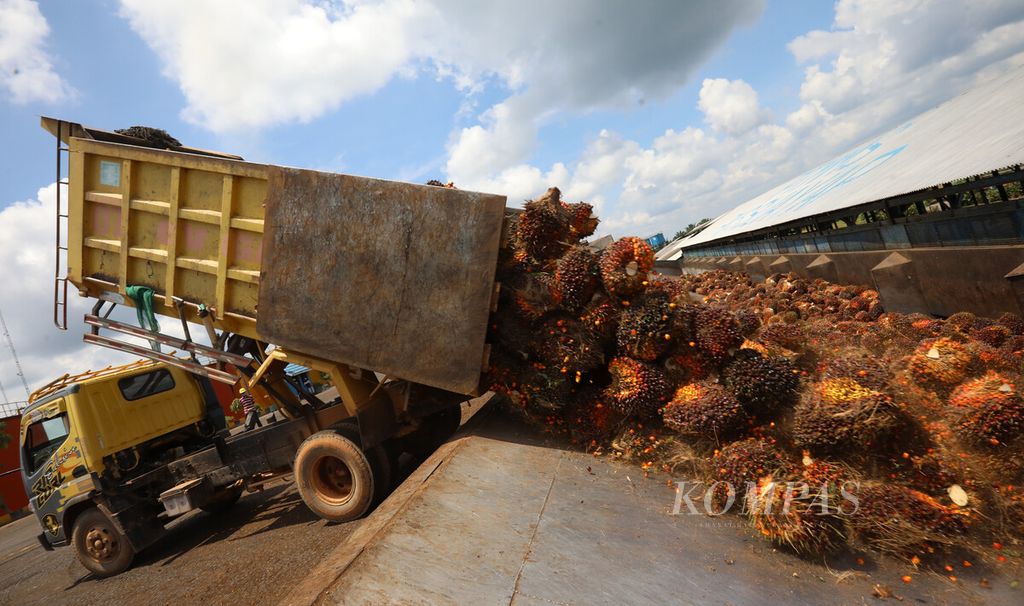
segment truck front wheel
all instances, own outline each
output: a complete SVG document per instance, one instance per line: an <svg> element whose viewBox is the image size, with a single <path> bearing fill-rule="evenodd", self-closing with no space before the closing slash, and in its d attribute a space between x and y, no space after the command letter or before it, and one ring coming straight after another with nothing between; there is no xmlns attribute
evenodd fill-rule
<svg viewBox="0 0 1024 606"><path fill-rule="evenodd" d="M342 522L357 519L370 508L374 495L374 479L370 464L362 450L351 440L333 430L325 430L309 436L300 446L295 457L294 474L300 495L305 504L320 517L331 521Z"/></svg>
<svg viewBox="0 0 1024 606"><path fill-rule="evenodd" d="M79 562L87 569L98 577L106 577L118 574L130 567L135 555L135 551L127 539L101 511L95 508L90 508L82 513L75 521L72 534L72 540Z"/></svg>

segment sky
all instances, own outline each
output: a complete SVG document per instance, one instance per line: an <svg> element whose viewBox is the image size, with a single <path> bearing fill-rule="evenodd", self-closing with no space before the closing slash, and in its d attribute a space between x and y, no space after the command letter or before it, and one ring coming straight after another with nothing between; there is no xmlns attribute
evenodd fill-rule
<svg viewBox="0 0 1024 606"><path fill-rule="evenodd" d="M69 331L52 328L53 226L55 191L54 139L37 125L42 114L110 130L139 124L164 128L186 145L240 154L248 160L421 183L436 178L469 189L504 194L514 207L556 185L569 199L591 201L602 220L598 235L670 235L702 217L713 217L869 138L978 84L1024 64L1024 1L972 0L969 11L953 0L762 0L655 1L551 0L347 0L0 0L0 305L31 389L61 374L127 360L81 342L84 301L73 299ZM0 340L0 384L11 401L25 396L6 342Z"/></svg>

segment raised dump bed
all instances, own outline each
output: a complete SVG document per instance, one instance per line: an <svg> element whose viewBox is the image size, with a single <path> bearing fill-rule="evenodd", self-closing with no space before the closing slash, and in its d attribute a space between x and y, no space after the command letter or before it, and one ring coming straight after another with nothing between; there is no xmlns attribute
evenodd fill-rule
<svg viewBox="0 0 1024 606"><path fill-rule="evenodd" d="M85 296L133 304L125 289L131 285L148 286L156 292L156 312L178 318L173 300L177 297L193 304L184 308L189 320L201 323L200 305L211 311L217 328L305 354L460 393L474 393L485 361L485 332L495 290L494 278L505 205L502 196L246 162L237 157L185 148L176 151L146 147L145 141L43 117L42 125L67 146L69 157L67 204L67 279Z"/></svg>

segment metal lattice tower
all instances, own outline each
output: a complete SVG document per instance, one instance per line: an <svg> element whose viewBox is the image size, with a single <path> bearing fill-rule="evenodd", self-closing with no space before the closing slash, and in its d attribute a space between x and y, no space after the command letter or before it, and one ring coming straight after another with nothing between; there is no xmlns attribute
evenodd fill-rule
<svg viewBox="0 0 1024 606"><path fill-rule="evenodd" d="M31 392L28 385L21 366L11 337L3 317L2 311L0 311L0 328L11 352L16 368L16 372L22 383L26 394L26 398L30 397ZM5 393L4 397L7 401L6 393Z"/></svg>

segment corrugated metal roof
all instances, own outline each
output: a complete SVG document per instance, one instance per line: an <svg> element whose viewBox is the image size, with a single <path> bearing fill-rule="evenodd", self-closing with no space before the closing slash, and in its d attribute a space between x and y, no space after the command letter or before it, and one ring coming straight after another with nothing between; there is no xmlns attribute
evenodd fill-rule
<svg viewBox="0 0 1024 606"><path fill-rule="evenodd" d="M659 259L677 258L680 249L805 218L924 189L1024 162L1024 66L962 94L851 150L721 215L702 231L662 250Z"/></svg>
<svg viewBox="0 0 1024 606"><path fill-rule="evenodd" d="M309 372L309 368L292 363L289 363L284 370L285 374L289 376L294 376Z"/></svg>

